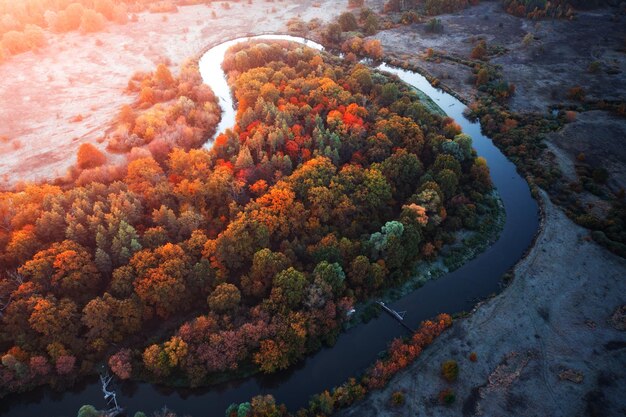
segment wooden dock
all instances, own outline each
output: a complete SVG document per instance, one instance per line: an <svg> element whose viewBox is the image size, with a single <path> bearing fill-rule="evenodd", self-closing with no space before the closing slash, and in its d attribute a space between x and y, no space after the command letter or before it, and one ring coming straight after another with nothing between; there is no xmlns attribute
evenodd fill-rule
<svg viewBox="0 0 626 417"><path fill-rule="evenodd" d="M393 318L397 321L405 328L411 333L412 333L416 332L409 326L404 322L404 314L407 312L398 312L389 307L382 301L376 301L376 302L379 306Z"/></svg>

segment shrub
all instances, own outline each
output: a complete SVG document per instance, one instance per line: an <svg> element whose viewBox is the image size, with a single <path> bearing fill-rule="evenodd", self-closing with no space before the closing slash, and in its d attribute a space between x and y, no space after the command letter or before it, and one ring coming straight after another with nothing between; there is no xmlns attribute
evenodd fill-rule
<svg viewBox="0 0 626 417"><path fill-rule="evenodd" d="M598 61L594 61L590 63L587 70L589 71L587 72L594 74L599 72L601 68L601 63Z"/></svg>
<svg viewBox="0 0 626 417"><path fill-rule="evenodd" d="M80 417L99 417L100 413L96 410L94 406L90 405L83 405L79 410L77 416Z"/></svg>
<svg viewBox="0 0 626 417"><path fill-rule="evenodd" d="M337 21L341 28L343 32L353 31L358 29L357 21L354 15L350 12L344 12L339 16Z"/></svg>
<svg viewBox="0 0 626 417"><path fill-rule="evenodd" d="M84 169L94 168L103 165L106 161L105 155L94 146L88 143L83 143L80 147L77 154L77 163L79 168Z"/></svg>
<svg viewBox="0 0 626 417"><path fill-rule="evenodd" d="M400 11L400 1L398 0L388 0L384 5L383 9L383 13L387 13L396 12Z"/></svg>
<svg viewBox="0 0 626 417"><path fill-rule="evenodd" d="M571 88L570 88L567 94L567 97L572 100L580 101L584 101L585 97L586 94L584 89L580 86L576 86Z"/></svg>
<svg viewBox="0 0 626 417"><path fill-rule="evenodd" d="M608 171L604 168L597 168L593 170L592 175L593 180L597 183L602 184L606 183L608 179Z"/></svg>
<svg viewBox="0 0 626 417"><path fill-rule="evenodd" d="M444 362L441 367L441 371L442 375L446 380L451 382L456 380L458 376L459 372L459 368L457 362L454 360L449 360Z"/></svg>
<svg viewBox="0 0 626 417"><path fill-rule="evenodd" d="M29 49L33 49L41 47L45 45L46 41L44 33L40 26L27 24L24 30L24 37Z"/></svg>
<svg viewBox="0 0 626 417"><path fill-rule="evenodd" d="M80 30L83 33L100 32L104 27L105 23L105 19L103 15L91 9L87 9L83 14L81 19Z"/></svg>
<svg viewBox="0 0 626 417"><path fill-rule="evenodd" d="M396 391L392 393L391 398L391 404L396 407L398 407L404 405L406 400L405 399L405 394L401 391Z"/></svg>
<svg viewBox="0 0 626 417"><path fill-rule="evenodd" d="M368 56L374 59L378 60L382 59L383 55L383 50L381 42L378 40L372 39L368 39L363 46L363 52Z"/></svg>
<svg viewBox="0 0 626 417"><path fill-rule="evenodd" d="M439 398L439 402L444 405L450 405L454 403L456 398L455 394L453 390L449 388L448 388L441 391L440 392L438 396Z"/></svg>
<svg viewBox="0 0 626 417"><path fill-rule="evenodd" d="M65 31L74 30L79 28L81 24L83 15L86 11L82 4L78 3L73 3L68 6L63 14L64 18L61 23ZM59 15L59 19L61 19L61 12Z"/></svg>
<svg viewBox="0 0 626 417"><path fill-rule="evenodd" d="M429 32L434 33L441 33L445 30L444 29L443 25L440 19L436 18L431 18L433 19L430 19L426 26L426 30Z"/></svg>
<svg viewBox="0 0 626 417"><path fill-rule="evenodd" d="M11 54L18 54L26 51L30 49L25 35L21 32L15 31L10 31L5 33L2 37L1 46L5 49Z"/></svg>
<svg viewBox="0 0 626 417"><path fill-rule="evenodd" d="M531 33L527 33L524 37L522 41L522 44L526 47L530 46L534 41L534 35Z"/></svg>
<svg viewBox="0 0 626 417"><path fill-rule="evenodd" d="M114 20L115 12L115 6L112 0L94 0L94 6L95 11L99 13L105 17L109 20Z"/></svg>
<svg viewBox="0 0 626 417"><path fill-rule="evenodd" d="M577 119L577 112L573 111L566 111L565 114L566 121L569 123L575 122Z"/></svg>
<svg viewBox="0 0 626 417"><path fill-rule="evenodd" d="M476 86L480 86L484 85L488 83L490 78L488 70L485 68L481 68L478 72L476 79Z"/></svg>
<svg viewBox="0 0 626 417"><path fill-rule="evenodd" d="M487 54L486 41L482 40L472 49L470 57L473 59L484 60Z"/></svg>

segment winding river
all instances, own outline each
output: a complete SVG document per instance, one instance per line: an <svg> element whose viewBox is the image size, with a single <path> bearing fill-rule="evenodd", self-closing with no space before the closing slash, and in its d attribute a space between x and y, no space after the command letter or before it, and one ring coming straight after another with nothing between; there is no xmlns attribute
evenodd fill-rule
<svg viewBox="0 0 626 417"><path fill-rule="evenodd" d="M539 218L538 205L532 197L527 183L517 172L515 167L481 131L479 124L471 122L463 117L464 105L454 97L431 86L427 80L419 74L382 64L377 68L394 74L405 82L424 92L463 128L464 132L472 136L476 152L487 159L493 181L501 196L506 212L506 221L499 239L478 257L453 272L431 281L393 304L394 309L408 311L405 321L414 328L423 320L442 312L452 313L470 310L478 300L498 291L502 275L518 261L531 244L538 228ZM357 375L376 359L379 352L385 349L391 339L404 334L404 329L386 314L367 323L356 326L340 336L335 346L323 349L290 369L271 376L261 375L208 388L189 390L171 389L144 383L123 383L118 389L118 402L132 415L139 410L151 411L166 406L181 415L204 416L222 416L229 404L248 400L255 395L271 394L292 409L307 404L310 395L340 384L351 376ZM99 381L92 379L59 394L49 389L39 389L23 395L3 399L0 405L0 415L15 417L48 417L75 416L80 405L89 404L104 408ZM241 38L223 43L208 50L199 62L203 78L219 97L223 113L218 133L234 125L235 114L229 88L220 66L225 52L231 45L250 39L291 40L322 51L322 46L306 39L280 35L263 35L251 38Z"/></svg>

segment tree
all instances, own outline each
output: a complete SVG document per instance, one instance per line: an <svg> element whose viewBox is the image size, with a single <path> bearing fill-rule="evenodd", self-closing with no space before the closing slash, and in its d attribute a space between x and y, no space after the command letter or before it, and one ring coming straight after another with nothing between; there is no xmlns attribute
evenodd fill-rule
<svg viewBox="0 0 626 417"><path fill-rule="evenodd" d="M259 351L254 356L254 361L264 373L272 373L280 369L286 369L289 364L289 360L288 355L286 355L284 344L278 343L271 339L261 341Z"/></svg>
<svg viewBox="0 0 626 417"><path fill-rule="evenodd" d="M79 28L82 33L86 33L97 32L101 31L105 25L105 19L103 15L91 9L86 9L81 17L80 27Z"/></svg>
<svg viewBox="0 0 626 417"><path fill-rule="evenodd" d="M364 0L349 0L348 2L348 6L351 8L358 8L363 7L364 3Z"/></svg>
<svg viewBox="0 0 626 417"><path fill-rule="evenodd" d="M130 378L132 374L132 364L131 360L132 356L132 353L130 349L123 349L111 356L108 361L109 366L118 378L125 380Z"/></svg>
<svg viewBox="0 0 626 417"><path fill-rule="evenodd" d="M10 54L18 54L26 51L29 49L29 45L25 35L21 32L16 31L12 30L5 33L2 37L0 44L2 47L2 49L6 49Z"/></svg>
<svg viewBox="0 0 626 417"><path fill-rule="evenodd" d="M51 295L47 297L38 299L29 318L29 323L32 329L44 336L47 341L52 341L61 342L72 341L78 331L77 308L75 303L68 299L63 299L59 301Z"/></svg>
<svg viewBox="0 0 626 417"><path fill-rule="evenodd" d="M388 106L397 100L399 93L398 86L394 83L387 83L383 85L381 94L380 98L380 102L382 106Z"/></svg>
<svg viewBox="0 0 626 417"><path fill-rule="evenodd" d="M271 293L271 299L275 301L278 305L282 305L289 309L294 309L301 303L304 295L304 291L307 280L304 274L291 267L286 270L282 271L275 276L273 280L273 287Z"/></svg>
<svg viewBox="0 0 626 417"><path fill-rule="evenodd" d="M160 89L165 89L173 87L175 83L174 77L172 75L169 69L165 65L161 63L157 67L155 75L155 80L157 84Z"/></svg>
<svg viewBox="0 0 626 417"><path fill-rule="evenodd" d="M384 54L383 48L380 40L374 39L369 39L364 42L363 49L364 53L368 56L376 60L382 59Z"/></svg>
<svg viewBox="0 0 626 417"><path fill-rule="evenodd" d="M162 318L168 318L176 312L189 308L188 300L192 297L187 288L185 278L189 273L189 259L180 246L169 243L152 251L144 250L136 253L130 262L137 274L137 278L133 284L136 292L142 302L147 306L153 307L157 315Z"/></svg>
<svg viewBox="0 0 626 417"><path fill-rule="evenodd" d="M281 271L288 268L291 263L287 257L282 252L273 252L267 247L256 252L253 257L252 265L248 274L242 278L242 289L243 293L249 296L261 299L268 295L272 282L273 277Z"/></svg>
<svg viewBox="0 0 626 417"><path fill-rule="evenodd" d="M476 86L478 86L479 87L488 83L490 78L487 68L483 67L478 71L476 79Z"/></svg>
<svg viewBox="0 0 626 417"><path fill-rule="evenodd" d="M472 49L470 56L473 59L484 60L487 54L486 43L483 39Z"/></svg>
<svg viewBox="0 0 626 417"><path fill-rule="evenodd" d="M330 263L326 261L322 261L316 265L313 274L316 280L321 280L330 285L334 293L340 295L345 287L345 275L341 267L338 263Z"/></svg>
<svg viewBox="0 0 626 417"><path fill-rule="evenodd" d="M185 359L188 353L188 347L187 343L177 336L173 336L169 341L165 342L163 350L164 353L167 357L169 367L175 367L180 365Z"/></svg>
<svg viewBox="0 0 626 417"><path fill-rule="evenodd" d="M340 26L342 31L345 32L353 31L358 29L358 24L356 19L354 15L350 12L344 12L338 17L337 21Z"/></svg>
<svg viewBox="0 0 626 417"><path fill-rule="evenodd" d="M96 410L94 406L90 405L84 405L82 406L81 406L78 412L77 417L100 417L101 413Z"/></svg>
<svg viewBox="0 0 626 417"><path fill-rule="evenodd" d="M74 370L76 359L73 355L62 355L57 358L56 363L56 370L59 375L67 375L71 374Z"/></svg>
<svg viewBox="0 0 626 417"><path fill-rule="evenodd" d="M55 243L48 249L37 253L32 260L28 261L19 269L20 273L42 286L51 290L58 296L69 296L78 301L85 301L98 292L102 280L99 272L89 253L84 247L70 240L66 240L59 243Z"/></svg>
<svg viewBox="0 0 626 417"><path fill-rule="evenodd" d="M222 313L231 312L237 308L241 300L241 295L239 290L234 284L224 283L217 286L215 290L210 294L207 301L211 310Z"/></svg>
<svg viewBox="0 0 626 417"><path fill-rule="evenodd" d="M167 376L171 371L168 355L165 352L159 345L153 344L146 348L143 353L143 361L144 365L147 369L153 373L158 376Z"/></svg>

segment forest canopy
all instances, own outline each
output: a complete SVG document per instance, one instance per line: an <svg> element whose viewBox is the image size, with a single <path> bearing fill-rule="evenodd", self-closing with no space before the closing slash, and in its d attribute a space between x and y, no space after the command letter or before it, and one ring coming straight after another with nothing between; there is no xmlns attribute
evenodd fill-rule
<svg viewBox="0 0 626 417"><path fill-rule="evenodd" d="M286 368L320 346L333 343L354 304L404 282L417 262L434 257L459 228L475 226L484 196L492 191L486 162L475 155L470 140L453 120L429 112L409 87L364 65L348 63L292 42L258 42L239 44L229 50L223 65L238 103L236 127L219 135L211 149L174 148L165 158L140 157L129 163L121 180L57 186L42 184L0 194L0 357L0 395L45 383L57 384L88 373L105 360L120 379L135 377L197 385L208 383L224 373L249 368L269 373ZM94 164L87 148L84 164ZM154 79L170 83L164 73Z"/></svg>

